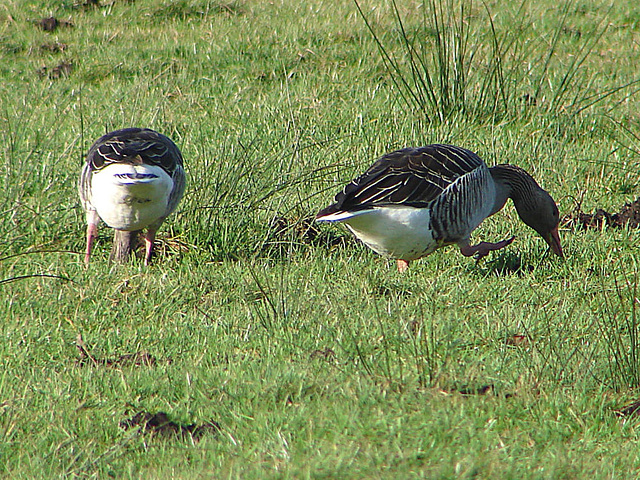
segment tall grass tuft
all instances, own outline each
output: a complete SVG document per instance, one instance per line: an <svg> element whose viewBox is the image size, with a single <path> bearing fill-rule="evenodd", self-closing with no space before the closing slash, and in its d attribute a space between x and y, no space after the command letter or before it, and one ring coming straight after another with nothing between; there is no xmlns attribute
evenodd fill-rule
<svg viewBox="0 0 640 480"><path fill-rule="evenodd" d="M411 113L421 113L428 121L441 123L458 116L480 123L526 118L534 111L554 115L561 114L574 115L635 84L638 80L599 90L595 84L597 72L587 72L586 63L607 30L606 15L587 32L580 32L580 42L572 53L560 52L560 45L571 30L567 24L575 2L565 2L550 38L539 38L534 30L532 16L526 14L527 1L523 0L509 20L498 25L486 3L469 0L430 0L421 4L418 21L403 18L396 0L391 0L401 49L395 52L369 19L358 2L354 0L359 13L376 43L391 80L398 92L400 99Z"/></svg>
<svg viewBox="0 0 640 480"><path fill-rule="evenodd" d="M599 327L604 343L608 368L608 382L614 389L636 388L640 387L640 316L638 310L639 301L638 294L638 271L637 264L633 262L633 272L629 275L625 271L623 283L614 278L615 292L611 295L607 294L603 278L603 300L596 314L599 319Z"/></svg>

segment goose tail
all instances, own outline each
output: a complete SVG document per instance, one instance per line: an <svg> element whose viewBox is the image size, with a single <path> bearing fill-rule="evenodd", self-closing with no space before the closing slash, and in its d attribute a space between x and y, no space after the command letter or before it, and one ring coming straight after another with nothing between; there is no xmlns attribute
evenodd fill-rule
<svg viewBox="0 0 640 480"><path fill-rule="evenodd" d="M363 214L370 213L373 209L366 209L354 211L346 211L338 209L334 204L320 211L316 216L316 222L340 222Z"/></svg>

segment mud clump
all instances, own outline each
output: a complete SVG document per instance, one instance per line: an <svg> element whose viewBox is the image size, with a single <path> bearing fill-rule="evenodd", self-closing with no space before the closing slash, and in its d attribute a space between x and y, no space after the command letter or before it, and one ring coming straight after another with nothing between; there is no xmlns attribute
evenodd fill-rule
<svg viewBox="0 0 640 480"><path fill-rule="evenodd" d="M566 227L574 228L584 230L594 229L601 230L605 228L640 228L640 197L633 202L625 204L618 213L610 213L603 209L597 209L595 213L591 214L585 213L579 207L573 212L563 217L562 224Z"/></svg>
<svg viewBox="0 0 640 480"><path fill-rule="evenodd" d="M63 43L57 42L53 42L51 43L45 43L40 46L40 50L44 52L55 53L61 53L68 49L68 45Z"/></svg>
<svg viewBox="0 0 640 480"><path fill-rule="evenodd" d="M43 18L35 23L40 28L45 31L52 32L58 29L59 27L70 28L74 26L71 21L60 20L53 16L49 17Z"/></svg>
<svg viewBox="0 0 640 480"><path fill-rule="evenodd" d="M633 202L625 205L624 205L621 210L617 217L616 221L620 222L620 226L626 225L630 228L640 228L640 197Z"/></svg>
<svg viewBox="0 0 640 480"><path fill-rule="evenodd" d="M504 344L508 346L517 347L522 347L527 348L531 346L531 338L527 335L518 334L514 334L509 336L504 339Z"/></svg>
<svg viewBox="0 0 640 480"><path fill-rule="evenodd" d="M119 423L120 427L126 430L133 428L139 428L141 433L156 436L160 436L166 438L172 438L185 439L190 437L195 441L199 441L205 434L218 435L221 431L220 423L213 421L206 422L200 425L192 424L186 425L171 421L166 413L160 412L153 414L142 411L130 418Z"/></svg>
<svg viewBox="0 0 640 480"><path fill-rule="evenodd" d="M50 68L45 66L37 70L37 75L41 78L47 77L52 80L56 80L64 77L68 77L74 69L74 63L67 61L63 61L58 65L54 67Z"/></svg>
<svg viewBox="0 0 640 480"><path fill-rule="evenodd" d="M463 387L458 390L459 393L464 396L487 395L494 395L495 390L495 386L492 384L488 384L484 385L468 387Z"/></svg>
<svg viewBox="0 0 640 480"><path fill-rule="evenodd" d="M131 354L125 354L115 358L100 358L81 355L76 361L77 366L104 366L108 367L125 366L143 366L152 367L157 364L157 359L152 355L146 352L138 352Z"/></svg>
<svg viewBox="0 0 640 480"><path fill-rule="evenodd" d="M312 351L309 356L310 360L318 359L331 360L335 359L336 355L334 349L328 348L322 349L317 349Z"/></svg>
<svg viewBox="0 0 640 480"><path fill-rule="evenodd" d="M81 367L86 366L122 367L131 366L140 366L153 367L157 365L158 361L154 356L146 352L139 352L121 355L114 358L103 358L92 355L85 345L81 335L79 335L76 342L76 346L79 352L79 358L76 359L76 365ZM166 362L171 364L171 359Z"/></svg>

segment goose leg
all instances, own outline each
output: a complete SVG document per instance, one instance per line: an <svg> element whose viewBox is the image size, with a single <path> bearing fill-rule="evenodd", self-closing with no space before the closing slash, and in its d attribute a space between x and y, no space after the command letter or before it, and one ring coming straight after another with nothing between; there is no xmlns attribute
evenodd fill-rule
<svg viewBox="0 0 640 480"><path fill-rule="evenodd" d="M469 245L469 241L461 242L459 245L460 250L463 255L468 257L470 256L474 256L474 258L478 259L482 258L492 251L498 250L507 246L512 243L516 236L512 236L512 237L496 243L482 242L476 245Z"/></svg>
<svg viewBox="0 0 640 480"><path fill-rule="evenodd" d="M97 225L90 223L87 225L86 236L86 245L85 256L84 260L85 266L89 266L90 257L92 249L93 244L97 235Z"/></svg>
<svg viewBox="0 0 640 480"><path fill-rule="evenodd" d="M402 273L406 271L408 269L409 265L409 261L404 260L400 259L397 259L397 267L399 272Z"/></svg>
<svg viewBox="0 0 640 480"><path fill-rule="evenodd" d="M155 237L156 235L157 229L149 227L144 237L145 241L145 266L149 265L153 251Z"/></svg>
<svg viewBox="0 0 640 480"><path fill-rule="evenodd" d="M88 210L86 214L87 227L86 232L86 246L84 262L86 267L88 267L90 259L91 252L96 236L97 238L98 225L100 221L100 218L95 210Z"/></svg>

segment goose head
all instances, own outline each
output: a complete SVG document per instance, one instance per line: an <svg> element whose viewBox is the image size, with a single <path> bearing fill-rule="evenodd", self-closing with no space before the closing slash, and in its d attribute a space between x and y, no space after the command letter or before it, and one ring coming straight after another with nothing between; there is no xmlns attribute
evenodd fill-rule
<svg viewBox="0 0 640 480"><path fill-rule="evenodd" d="M539 187L522 198L514 202L517 212L523 222L537 232L545 241L556 255L563 257L563 253L560 239L558 231L559 221L559 213L557 205L549 193Z"/></svg>

